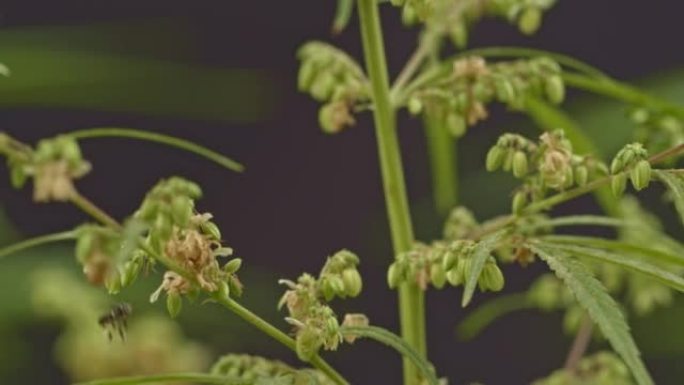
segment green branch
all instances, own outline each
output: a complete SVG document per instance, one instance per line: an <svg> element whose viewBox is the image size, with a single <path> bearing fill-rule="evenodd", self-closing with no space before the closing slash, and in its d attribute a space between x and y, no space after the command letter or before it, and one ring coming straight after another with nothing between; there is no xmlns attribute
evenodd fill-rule
<svg viewBox="0 0 684 385"><path fill-rule="evenodd" d="M396 120L395 111L390 100L388 74L378 6L376 0L358 0L358 6L366 67L371 84L372 98L374 106L373 114L382 178L394 252L397 256L413 247L414 237L405 184L399 144L396 129ZM424 293L414 284L406 283L399 286L399 305L402 336L422 357L426 357L425 316L425 302ZM417 369L411 361L404 358L404 385L416 385L420 379Z"/></svg>
<svg viewBox="0 0 684 385"><path fill-rule="evenodd" d="M227 157L193 142L171 136L140 130L121 128L112 128L105 127L101 128L94 128L74 131L66 134L78 140L84 139L110 137L119 138L128 138L141 140L155 142L186 150L208 159L227 169L238 172L244 171L243 165Z"/></svg>
<svg viewBox="0 0 684 385"><path fill-rule="evenodd" d="M152 383L186 382L222 385L250 385L254 382L224 376L199 373L171 373L167 374L144 376L138 376L122 377L98 380L77 383L73 385L132 385Z"/></svg>
<svg viewBox="0 0 684 385"><path fill-rule="evenodd" d="M24 240L7 246L0 249L0 258L2 258L19 252L28 249L40 246L45 244L77 239L75 231L65 231L36 237Z"/></svg>
<svg viewBox="0 0 684 385"><path fill-rule="evenodd" d="M343 336L355 338L358 337L363 337L372 339L388 346L400 353L404 357L412 362L420 371L423 377L431 385L439 385L439 381L436 376L433 366L424 358L401 338L388 330L374 326L358 326L354 327L348 326L344 326L339 329Z"/></svg>

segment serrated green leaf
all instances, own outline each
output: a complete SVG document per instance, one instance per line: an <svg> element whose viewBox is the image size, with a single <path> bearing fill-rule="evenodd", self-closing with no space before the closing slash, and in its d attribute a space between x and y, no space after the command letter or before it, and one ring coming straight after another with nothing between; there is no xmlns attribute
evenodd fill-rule
<svg viewBox="0 0 684 385"><path fill-rule="evenodd" d="M679 291L684 291L684 278L661 267L627 253L622 253L618 254L613 252L596 248L569 244L548 243L544 243L545 246L560 249L574 256L589 258L595 260L602 262L610 263L621 267L650 277L667 286Z"/></svg>
<svg viewBox="0 0 684 385"><path fill-rule="evenodd" d="M466 282L462 299L462 306L464 307L468 305L471 300L479 278L481 274L486 261L489 258L492 251L505 233L505 230L500 230L481 239L479 243L476 245L472 256L471 267L466 278Z"/></svg>
<svg viewBox="0 0 684 385"><path fill-rule="evenodd" d="M660 170L653 170L653 174L664 183L672 195L673 202L683 224L684 224L684 178L680 175L673 173Z"/></svg>
<svg viewBox="0 0 684 385"><path fill-rule="evenodd" d="M531 243L527 246L548 264L551 269L568 287L572 291L580 305L586 310L591 318L599 327L604 336L608 339L614 349L622 358L630 369L634 377L639 385L653 385L654 383L640 357L640 353L631 335L625 319L619 307L600 282L590 274L589 270L581 263L562 250L546 246L537 245Z"/></svg>

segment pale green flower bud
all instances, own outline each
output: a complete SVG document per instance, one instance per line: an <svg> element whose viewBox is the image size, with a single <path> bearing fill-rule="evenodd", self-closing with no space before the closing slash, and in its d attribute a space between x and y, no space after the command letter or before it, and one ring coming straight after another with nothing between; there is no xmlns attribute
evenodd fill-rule
<svg viewBox="0 0 684 385"><path fill-rule="evenodd" d="M442 266L443 270L448 271L452 269L457 263L458 261L458 257L455 253L451 251L448 251L444 254L443 259L443 264Z"/></svg>
<svg viewBox="0 0 684 385"><path fill-rule="evenodd" d="M468 31L467 27L464 22L457 22L453 24L449 30L449 36L452 42L457 48L462 49L467 46L468 38Z"/></svg>
<svg viewBox="0 0 684 385"><path fill-rule="evenodd" d="M502 272L496 263L492 262L487 262L484 267L481 275L480 279L483 280L483 285L486 290L495 291L499 291L503 289L505 281L504 277Z"/></svg>
<svg viewBox="0 0 684 385"><path fill-rule="evenodd" d="M611 187L613 194L617 197L621 197L624 192L626 188L627 176L625 173L619 173L621 174L614 175L611 180Z"/></svg>
<svg viewBox="0 0 684 385"><path fill-rule="evenodd" d="M155 221L154 228L156 233L157 233L161 240L167 240L171 236L172 232L172 224L169 217L164 214L159 214Z"/></svg>
<svg viewBox="0 0 684 385"><path fill-rule="evenodd" d="M523 191L520 191L516 192L513 198L512 205L512 212L515 214L520 214L527 205L527 193Z"/></svg>
<svg viewBox="0 0 684 385"><path fill-rule="evenodd" d="M305 60L302 64L298 73L298 90L303 92L309 90L312 85L314 80L316 76L316 72L315 63L309 60Z"/></svg>
<svg viewBox="0 0 684 385"><path fill-rule="evenodd" d="M301 329L297 334L296 339L296 352L299 359L305 362L309 362L318 352L322 344L321 338L315 330L308 328Z"/></svg>
<svg viewBox="0 0 684 385"><path fill-rule="evenodd" d="M389 288L393 289L399 286L399 285L403 280L403 269L399 266L397 262L390 264L388 269L387 276L387 280Z"/></svg>
<svg viewBox="0 0 684 385"><path fill-rule="evenodd" d="M432 264L430 271L430 279L432 283L435 287L439 289L443 288L446 282L446 272L440 263Z"/></svg>
<svg viewBox="0 0 684 385"><path fill-rule="evenodd" d="M486 169L491 172L495 171L501 167L504 161L507 154L507 151L503 148L495 144L489 151L487 155L486 162Z"/></svg>
<svg viewBox="0 0 684 385"><path fill-rule="evenodd" d="M515 151L513 158L513 168L512 166L514 176L518 178L522 178L527 174L528 170L528 162L526 154L522 151Z"/></svg>
<svg viewBox="0 0 684 385"><path fill-rule="evenodd" d="M93 233L89 231L84 231L78 238L76 242L75 251L76 256L77 260L81 263L85 263L92 249L95 242L96 237Z"/></svg>
<svg viewBox="0 0 684 385"><path fill-rule="evenodd" d="M179 293L167 293L166 304L167 310L169 314L172 318L176 318L179 314L182 308L182 299Z"/></svg>
<svg viewBox="0 0 684 385"><path fill-rule="evenodd" d="M579 186L583 186L587 184L588 180L588 170L586 166L582 165L575 167L575 180Z"/></svg>
<svg viewBox="0 0 684 385"><path fill-rule="evenodd" d="M408 102L408 110L411 115L417 115L421 113L423 109L423 104L419 98L415 97L411 97Z"/></svg>
<svg viewBox="0 0 684 385"><path fill-rule="evenodd" d="M646 160L640 160L632 169L630 172L630 176L633 187L638 191L644 189L649 185L651 178L651 167L650 163Z"/></svg>
<svg viewBox="0 0 684 385"><path fill-rule="evenodd" d="M180 227L184 227L187 225L192 214L193 208L192 201L188 198L184 196L175 196L172 201L172 215L174 220Z"/></svg>
<svg viewBox="0 0 684 385"><path fill-rule="evenodd" d="M362 280L361 276L358 271L354 268L348 268L343 271L342 276L347 295L351 297L356 297L361 293L362 289Z"/></svg>
<svg viewBox="0 0 684 385"><path fill-rule="evenodd" d="M551 75L544 80L544 89L547 97L552 103L557 104L562 103L565 97L565 86L563 81L560 75Z"/></svg>
<svg viewBox="0 0 684 385"><path fill-rule="evenodd" d="M336 295L343 298L346 297L346 291L345 284L341 277L337 275L330 275L329 278L330 283L332 288Z"/></svg>
<svg viewBox="0 0 684 385"><path fill-rule="evenodd" d="M447 115L446 120L446 124L449 131L453 136L457 138L463 136L466 130L466 122L464 117L460 113L452 112Z"/></svg>
<svg viewBox="0 0 684 385"><path fill-rule="evenodd" d="M332 286L329 279L326 278L328 277L323 277L320 281L320 289L323 296L326 301L331 301L335 296L335 291Z"/></svg>
<svg viewBox="0 0 684 385"><path fill-rule="evenodd" d="M226 263L223 268L224 271L229 274L233 274L237 272L240 268L242 264L242 259L240 258L234 258Z"/></svg>
<svg viewBox="0 0 684 385"><path fill-rule="evenodd" d="M206 222L201 223L200 227L201 227L202 232L206 235L211 239L218 241L222 240L221 239L221 233L219 228L215 223L210 221L206 221Z"/></svg>
<svg viewBox="0 0 684 385"><path fill-rule="evenodd" d="M228 300L230 297L230 287L228 283L226 282L221 282L219 285L218 294L217 292L218 297L224 300Z"/></svg>
<svg viewBox="0 0 684 385"><path fill-rule="evenodd" d="M539 8L533 7L527 7L522 13L518 21L518 28L523 34L530 35L534 34L538 29L541 26L542 12Z"/></svg>

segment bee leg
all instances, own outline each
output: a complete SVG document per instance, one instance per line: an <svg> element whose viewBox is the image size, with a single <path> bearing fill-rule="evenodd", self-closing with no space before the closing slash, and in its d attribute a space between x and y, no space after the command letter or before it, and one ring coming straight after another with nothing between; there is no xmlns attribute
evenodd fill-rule
<svg viewBox="0 0 684 385"><path fill-rule="evenodd" d="M111 342L113 338L113 337L111 329L108 328L106 332L107 334L108 340Z"/></svg>
<svg viewBox="0 0 684 385"><path fill-rule="evenodd" d="M125 341L125 329L122 327L118 327L118 330L120 338L123 341Z"/></svg>

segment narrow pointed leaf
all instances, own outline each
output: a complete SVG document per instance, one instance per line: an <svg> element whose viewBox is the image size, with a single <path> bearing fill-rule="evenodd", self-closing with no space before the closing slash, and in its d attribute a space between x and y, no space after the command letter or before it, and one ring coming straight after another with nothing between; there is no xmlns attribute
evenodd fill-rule
<svg viewBox="0 0 684 385"><path fill-rule="evenodd" d="M631 255L627 253L619 253L588 247L575 245L565 244L544 243L544 245L562 250L574 256L583 257L616 265L621 267L650 277L665 285L681 292L684 291L684 278L665 269L657 265L648 262L640 258Z"/></svg>
<svg viewBox="0 0 684 385"><path fill-rule="evenodd" d="M591 318L599 327L604 336L608 339L614 349L621 357L630 369L638 385L653 385L654 383L641 359L639 351L631 335L625 319L618 305L606 291L602 284L592 276L584 265L560 249L541 246L531 243L527 246L541 258L545 261L558 277L562 279L575 296L578 302L588 313Z"/></svg>
<svg viewBox="0 0 684 385"><path fill-rule="evenodd" d="M462 306L464 307L468 305L471 300L486 261L490 256L493 249L494 249L505 233L505 230L501 230L485 237L476 245L472 256L471 267L466 278L466 282L462 299Z"/></svg>

